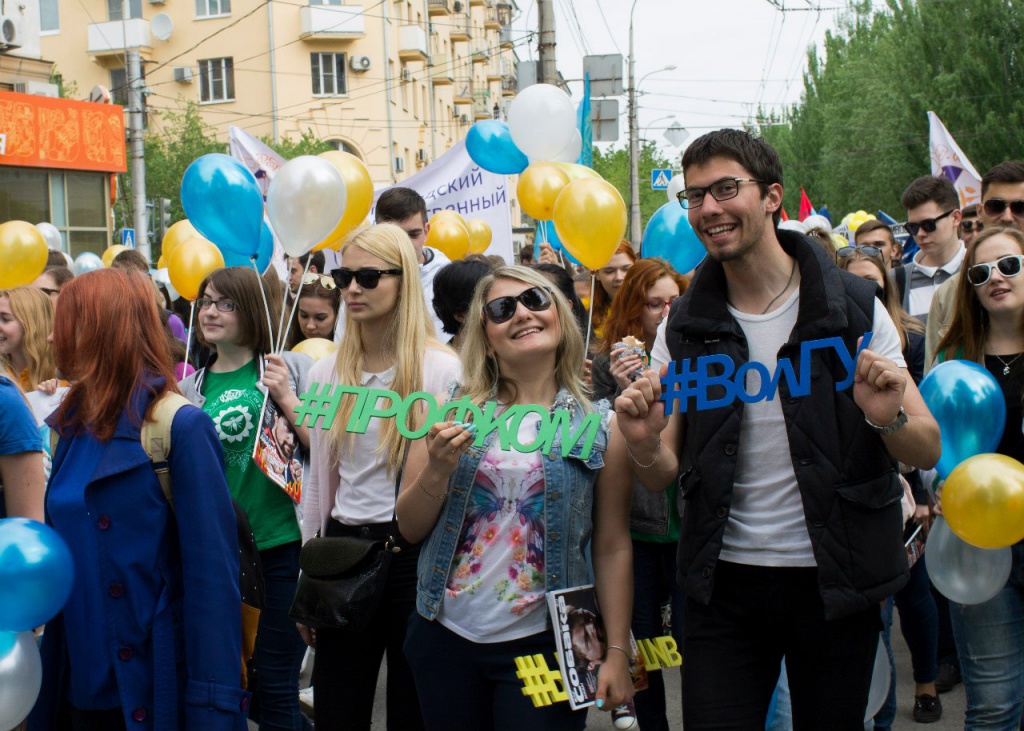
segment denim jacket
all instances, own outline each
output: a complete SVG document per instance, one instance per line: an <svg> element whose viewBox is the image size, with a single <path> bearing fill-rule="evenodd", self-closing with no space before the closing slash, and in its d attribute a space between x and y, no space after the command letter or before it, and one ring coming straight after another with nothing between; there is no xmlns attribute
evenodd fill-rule
<svg viewBox="0 0 1024 731"><path fill-rule="evenodd" d="M592 534L593 489L599 469L603 467L609 436L609 406L605 400L594 405L602 417L602 426L587 460L580 459L582 445L578 442L563 457L560 432L555 435L550 453L541 457L544 469L545 561L547 591L591 583L593 579L586 550ZM449 481L449 491L437 524L424 544L419 558L416 607L419 613L428 620L436 619L461 532L471 491L479 464L497 434L496 430L490 433L482 446L473 446L464 454ZM571 410L571 427L573 431L579 428L586 411L564 388L557 393L554 406ZM451 400L457 389L452 387L449 396Z"/></svg>

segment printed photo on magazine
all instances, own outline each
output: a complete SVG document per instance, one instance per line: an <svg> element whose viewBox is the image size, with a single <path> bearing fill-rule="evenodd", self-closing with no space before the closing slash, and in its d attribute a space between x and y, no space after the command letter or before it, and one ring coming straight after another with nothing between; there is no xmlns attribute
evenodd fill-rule
<svg viewBox="0 0 1024 731"><path fill-rule="evenodd" d="M283 489L297 505L301 499L303 471L302 464L302 448L291 424L268 394L262 412L259 434L255 444L253 458L260 469L269 479Z"/></svg>
<svg viewBox="0 0 1024 731"><path fill-rule="evenodd" d="M607 654L607 640L594 585L586 585L546 593L556 641L556 654L562 675L564 688L567 693L570 704L574 710L593 705L596 698L598 671ZM630 634L631 653L637 659L631 668L634 686L638 691L647 688L647 675L642 656L638 651L635 638Z"/></svg>

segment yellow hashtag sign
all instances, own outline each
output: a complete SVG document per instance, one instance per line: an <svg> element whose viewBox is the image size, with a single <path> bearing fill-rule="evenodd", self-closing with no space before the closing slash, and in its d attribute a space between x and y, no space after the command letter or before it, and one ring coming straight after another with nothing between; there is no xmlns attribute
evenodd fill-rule
<svg viewBox="0 0 1024 731"><path fill-rule="evenodd" d="M515 657L515 662L517 669L517 677L523 681L524 686L522 690L523 694L529 696L535 707L547 706L557 702L566 701L568 697L563 685L560 669L549 669L545 659L541 654Z"/></svg>

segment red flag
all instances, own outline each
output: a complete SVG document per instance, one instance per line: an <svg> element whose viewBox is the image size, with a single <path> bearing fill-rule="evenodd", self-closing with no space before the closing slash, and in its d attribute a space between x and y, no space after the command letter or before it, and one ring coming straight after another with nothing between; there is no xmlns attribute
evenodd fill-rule
<svg viewBox="0 0 1024 731"><path fill-rule="evenodd" d="M800 193L801 193L799 215L799 220L802 221L815 213L814 209L804 189L801 186Z"/></svg>
<svg viewBox="0 0 1024 731"><path fill-rule="evenodd" d="M789 217L787 213L784 208L780 208L781 214L781 220L784 221L788 221Z"/></svg>

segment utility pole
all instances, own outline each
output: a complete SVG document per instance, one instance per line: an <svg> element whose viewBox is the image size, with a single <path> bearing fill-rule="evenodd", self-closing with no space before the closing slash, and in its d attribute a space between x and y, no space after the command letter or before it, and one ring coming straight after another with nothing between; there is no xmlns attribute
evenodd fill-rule
<svg viewBox="0 0 1024 731"><path fill-rule="evenodd" d="M554 17L553 0L537 0L539 31L539 83L558 85L556 61L555 21Z"/></svg>
<svg viewBox="0 0 1024 731"><path fill-rule="evenodd" d="M641 248L641 220L639 186L639 154L636 94L633 20L633 11L637 5L635 0L630 13L629 38L628 73L628 118L629 140L630 184L630 237L633 248L638 253Z"/></svg>
<svg viewBox="0 0 1024 731"><path fill-rule="evenodd" d="M139 50L126 50L129 103L129 117L131 176L132 184L136 249L150 262L151 256L148 234L143 136L144 81L142 77Z"/></svg>

